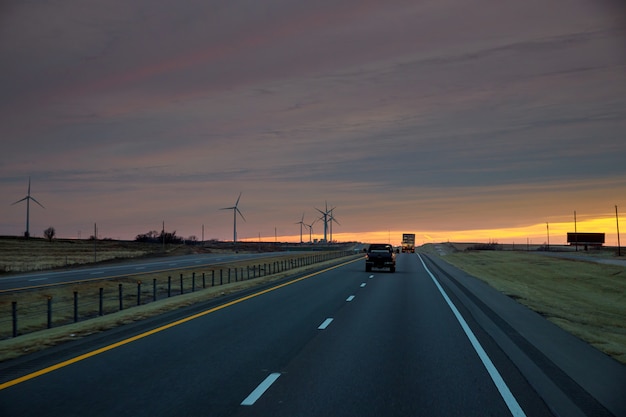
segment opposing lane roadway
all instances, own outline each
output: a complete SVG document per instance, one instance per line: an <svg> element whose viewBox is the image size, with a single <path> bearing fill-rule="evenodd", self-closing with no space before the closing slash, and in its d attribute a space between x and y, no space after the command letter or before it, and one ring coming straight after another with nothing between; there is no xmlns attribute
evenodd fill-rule
<svg viewBox="0 0 626 417"><path fill-rule="evenodd" d="M502 380L496 380L445 298L447 284L439 288L437 278L431 276L417 255L403 254L398 257L398 272L365 272L362 259L318 274L307 275L288 285L207 310L193 318L105 349L75 359L68 353L40 366L43 372L17 379L10 363L0 365L0 415L97 416L169 416L173 415L206 416L317 416L321 415L348 416L461 415L467 416L550 415L558 399L529 381L490 335L480 327L466 307L458 306L467 326ZM462 300L452 293L449 297L453 307ZM573 407L584 416L588 409ZM11 372L11 378L3 377L3 369ZM600 415L612 415L600 406ZM58 366L61 358L71 360Z"/></svg>
<svg viewBox="0 0 626 417"><path fill-rule="evenodd" d="M271 252L273 253L231 254L200 254L136 260L130 259L113 264L97 266L90 266L67 270L34 272L4 276L0 278L0 292L14 291L18 289L40 286L47 286L83 280L106 279L115 277L189 268L194 267L213 266L229 262L235 262L279 256L293 255L295 252Z"/></svg>

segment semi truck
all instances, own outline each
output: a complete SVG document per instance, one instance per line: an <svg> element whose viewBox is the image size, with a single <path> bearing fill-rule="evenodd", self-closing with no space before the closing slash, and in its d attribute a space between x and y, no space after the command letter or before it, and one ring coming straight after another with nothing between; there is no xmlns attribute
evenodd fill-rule
<svg viewBox="0 0 626 417"><path fill-rule="evenodd" d="M403 253L414 253L415 251L415 234L408 234L406 233L402 235L402 240L401 249Z"/></svg>

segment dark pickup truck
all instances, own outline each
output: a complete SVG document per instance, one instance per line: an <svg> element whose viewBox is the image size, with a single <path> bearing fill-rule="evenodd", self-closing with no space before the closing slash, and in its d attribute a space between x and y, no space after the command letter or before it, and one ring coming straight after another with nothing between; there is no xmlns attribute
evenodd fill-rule
<svg viewBox="0 0 626 417"><path fill-rule="evenodd" d="M389 268L390 272L395 272L396 260L396 256L391 245L389 244L371 244L368 249L365 256L366 264L366 271L369 272L374 268Z"/></svg>

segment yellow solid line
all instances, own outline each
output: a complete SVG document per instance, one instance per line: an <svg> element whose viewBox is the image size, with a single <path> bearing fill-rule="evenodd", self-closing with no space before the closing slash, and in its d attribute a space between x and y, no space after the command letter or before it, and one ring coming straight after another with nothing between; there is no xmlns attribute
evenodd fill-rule
<svg viewBox="0 0 626 417"><path fill-rule="evenodd" d="M35 378L97 355L114 349L176 326L225 308L278 289L340 267L361 260L358 258L299 278L243 297L224 304L168 324L134 336L104 347L95 350L26 375L0 384L0 391L10 387Z"/></svg>

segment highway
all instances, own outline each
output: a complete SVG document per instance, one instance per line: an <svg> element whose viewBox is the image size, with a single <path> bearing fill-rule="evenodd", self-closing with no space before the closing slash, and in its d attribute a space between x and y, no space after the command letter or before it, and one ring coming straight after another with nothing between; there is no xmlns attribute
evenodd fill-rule
<svg viewBox="0 0 626 417"><path fill-rule="evenodd" d="M273 252L269 253L254 253L200 254L136 260L130 259L107 265L89 266L66 270L34 272L4 276L0 278L0 292L4 292L33 287L54 285L83 280L104 279L123 276L179 269L217 265L225 263L279 256L292 255L296 252Z"/></svg>
<svg viewBox="0 0 626 417"><path fill-rule="evenodd" d="M92 336L0 365L0 415L5 416L488 416L599 416L626 415L623 393L626 386L625 368L496 291L438 260L415 254L399 254L396 274L383 271L365 272L362 259L294 278L270 288L174 312L161 317Z"/></svg>

